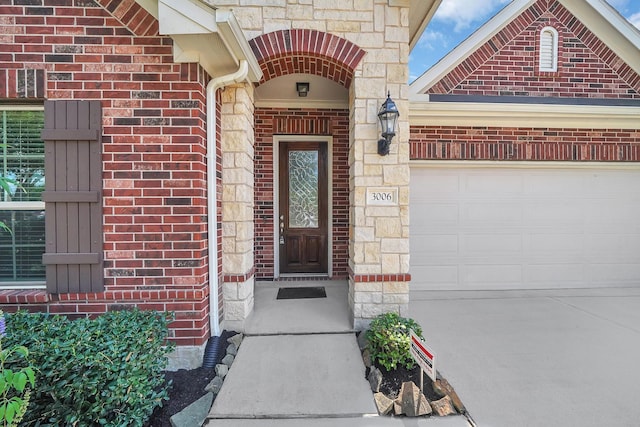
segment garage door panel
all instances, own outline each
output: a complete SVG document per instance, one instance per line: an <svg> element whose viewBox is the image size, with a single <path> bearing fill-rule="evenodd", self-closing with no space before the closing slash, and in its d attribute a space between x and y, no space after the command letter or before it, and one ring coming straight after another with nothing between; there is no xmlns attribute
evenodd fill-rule
<svg viewBox="0 0 640 427"><path fill-rule="evenodd" d="M476 202L461 202L461 220L465 225L472 226L476 223L488 225L492 224L496 226L513 224L517 224L521 222L522 214L522 208L518 206L514 206L507 203L495 202L489 205L484 201L480 200Z"/></svg>
<svg viewBox="0 0 640 427"><path fill-rule="evenodd" d="M533 288L548 288L551 284L555 287L583 287L587 285L587 279L583 263L573 263L567 262L565 263L551 263L527 265L525 268L525 279L527 283L531 284Z"/></svg>
<svg viewBox="0 0 640 427"><path fill-rule="evenodd" d="M461 247L464 249L459 252L463 256L482 256L488 252L498 255L501 254L507 255L515 251L522 252L522 236L519 234L504 234L488 233L486 234L466 234L461 236Z"/></svg>
<svg viewBox="0 0 640 427"><path fill-rule="evenodd" d="M531 164L527 167L463 167L411 168L411 263L412 287L422 289L528 289L597 286L640 286L640 170L594 168L550 169Z"/></svg>
<svg viewBox="0 0 640 427"><path fill-rule="evenodd" d="M583 176L576 176L569 173L560 173L552 171L536 172L531 172L525 177L524 195L527 197L540 197L544 198L555 197L572 197L573 195L580 194L585 185L585 180Z"/></svg>
<svg viewBox="0 0 640 427"><path fill-rule="evenodd" d="M511 285L522 282L523 270L522 266L518 264L482 264L480 265L468 264L461 267L461 277L463 281L463 287L471 289L480 287L485 288L489 286L499 286L507 284Z"/></svg>
<svg viewBox="0 0 640 427"><path fill-rule="evenodd" d="M555 226L560 223L571 225L573 224L582 225L582 217L584 208L581 203L571 203L565 200L552 200L548 199L546 200L526 201L524 208L524 222L533 225L546 225Z"/></svg>
<svg viewBox="0 0 640 427"><path fill-rule="evenodd" d="M547 232L540 232L530 231L524 239L524 254L534 256L539 254L560 253L567 253L573 256L577 256L584 251L584 236L582 232L576 233L554 233L553 231Z"/></svg>
<svg viewBox="0 0 640 427"><path fill-rule="evenodd" d="M465 176L463 183L463 191L469 194L478 197L485 197L499 194L504 197L513 196L518 196L522 194L523 186L523 181L521 177L515 177L499 173L490 175L482 173L471 173Z"/></svg>

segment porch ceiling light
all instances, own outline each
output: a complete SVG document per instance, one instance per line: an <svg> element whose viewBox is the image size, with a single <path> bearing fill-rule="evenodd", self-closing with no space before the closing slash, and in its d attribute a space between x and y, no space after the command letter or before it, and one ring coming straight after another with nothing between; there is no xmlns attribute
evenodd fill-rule
<svg viewBox="0 0 640 427"><path fill-rule="evenodd" d="M378 140L378 154L382 156L388 155L390 150L389 148L393 137L394 137L399 113L396 105L390 97L390 93L388 93L388 97L384 102L381 107L378 114L378 118L380 122L382 139Z"/></svg>
<svg viewBox="0 0 640 427"><path fill-rule="evenodd" d="M297 82L296 85L296 90L298 94L299 97L306 97L308 94L310 87L310 83L308 82Z"/></svg>

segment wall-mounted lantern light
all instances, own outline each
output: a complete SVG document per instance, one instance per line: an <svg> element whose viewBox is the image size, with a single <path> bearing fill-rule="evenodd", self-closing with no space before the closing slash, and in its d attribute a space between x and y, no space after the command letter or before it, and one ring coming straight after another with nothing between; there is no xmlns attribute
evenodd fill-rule
<svg viewBox="0 0 640 427"><path fill-rule="evenodd" d="M388 93L388 97L382 105L378 114L378 118L380 122L382 139L378 140L378 154L382 156L389 154L389 147L392 139L395 135L396 126L399 113L396 105L390 97L390 93Z"/></svg>
<svg viewBox="0 0 640 427"><path fill-rule="evenodd" d="M308 94L310 87L310 83L308 82L297 82L296 85L296 90L298 94L299 97L306 97Z"/></svg>

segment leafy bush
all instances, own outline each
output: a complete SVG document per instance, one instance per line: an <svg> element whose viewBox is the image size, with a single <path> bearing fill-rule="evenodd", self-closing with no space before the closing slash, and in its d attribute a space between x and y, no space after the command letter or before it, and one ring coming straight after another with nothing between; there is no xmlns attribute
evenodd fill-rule
<svg viewBox="0 0 640 427"><path fill-rule="evenodd" d="M412 369L415 364L410 353L410 330L413 330L416 335L422 337L422 329L413 319L401 317L396 313L389 312L378 316L371 322L369 330L367 330L366 335L369 350L372 360L385 368L389 371L397 369L398 365L403 366L408 369Z"/></svg>
<svg viewBox="0 0 640 427"><path fill-rule="evenodd" d="M4 427L12 427L17 426L24 416L29 405L31 390L35 385L35 374L32 366L23 366L28 355L28 349L23 346L19 346L4 348L0 341L0 424ZM3 312L0 309L0 338L5 338L5 320ZM9 365L13 366L13 370L5 366Z"/></svg>
<svg viewBox="0 0 640 427"><path fill-rule="evenodd" d="M163 372L172 346L165 343L171 318L167 313L133 310L107 313L93 320L87 319L70 320L64 317L20 312L7 317L8 332L6 339L8 343L15 345L19 343L30 349L30 355L37 372L37 388L31 393L31 404L23 420L26 425L59 426L89 426L93 425L116 426L143 426L156 407L169 398Z"/></svg>

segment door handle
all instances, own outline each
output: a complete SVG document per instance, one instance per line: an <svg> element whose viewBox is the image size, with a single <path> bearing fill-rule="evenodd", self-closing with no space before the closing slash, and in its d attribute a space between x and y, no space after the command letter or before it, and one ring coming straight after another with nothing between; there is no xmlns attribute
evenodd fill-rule
<svg viewBox="0 0 640 427"><path fill-rule="evenodd" d="M285 219L284 215L280 215L280 233L279 244L281 244L281 245L285 243L284 234L284 228L285 224L284 219Z"/></svg>

